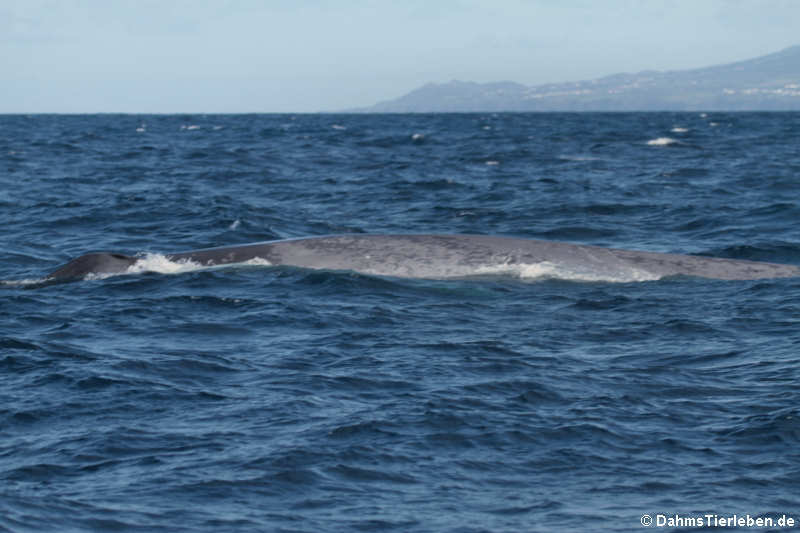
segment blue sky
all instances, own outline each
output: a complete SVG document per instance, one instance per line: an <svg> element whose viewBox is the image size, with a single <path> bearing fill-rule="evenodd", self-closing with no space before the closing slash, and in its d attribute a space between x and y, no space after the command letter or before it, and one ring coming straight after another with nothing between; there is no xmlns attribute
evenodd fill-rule
<svg viewBox="0 0 800 533"><path fill-rule="evenodd" d="M800 43L800 1L788 0L336 0L0 0L0 113L29 112L317 112L364 106L400 96L426 83L459 80L484 82L507 80L530 84L587 79L620 72L685 69L751 58Z"/></svg>

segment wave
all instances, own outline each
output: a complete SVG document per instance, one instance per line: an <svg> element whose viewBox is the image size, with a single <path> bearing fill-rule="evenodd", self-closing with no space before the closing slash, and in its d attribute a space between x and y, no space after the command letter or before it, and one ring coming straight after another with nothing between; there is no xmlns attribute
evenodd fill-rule
<svg viewBox="0 0 800 533"><path fill-rule="evenodd" d="M665 146L679 142L677 140L669 137L661 137L647 141L647 145L654 146Z"/></svg>
<svg viewBox="0 0 800 533"><path fill-rule="evenodd" d="M45 284L48 280L48 278L28 278L30 279L12 280L0 280L0 287L17 288L26 288L38 286Z"/></svg>

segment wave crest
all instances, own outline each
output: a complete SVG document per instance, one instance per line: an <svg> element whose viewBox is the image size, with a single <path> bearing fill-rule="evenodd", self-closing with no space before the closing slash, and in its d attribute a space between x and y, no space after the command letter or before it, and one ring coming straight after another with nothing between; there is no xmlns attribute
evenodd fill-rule
<svg viewBox="0 0 800 533"><path fill-rule="evenodd" d="M661 137L647 141L647 145L654 146L664 146L679 142L677 140L669 137Z"/></svg>

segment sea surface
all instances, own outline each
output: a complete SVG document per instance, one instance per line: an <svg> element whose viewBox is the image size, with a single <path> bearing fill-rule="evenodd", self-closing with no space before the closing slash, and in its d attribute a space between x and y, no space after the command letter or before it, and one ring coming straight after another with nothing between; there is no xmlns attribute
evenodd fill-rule
<svg viewBox="0 0 800 533"><path fill-rule="evenodd" d="M725 281L677 277L646 281L514 275L453 279L405 279L347 272L253 265L142 272L42 286L42 277L73 257L95 250L152 254L277 239L347 233L461 233L516 236L640 250L800 264L800 113L685 113L328 115L0 115L0 387L0 532L448 532L793 530L800 522L800 279ZM719 525L732 516L774 520L772 528ZM708 527L675 520L701 518Z"/></svg>

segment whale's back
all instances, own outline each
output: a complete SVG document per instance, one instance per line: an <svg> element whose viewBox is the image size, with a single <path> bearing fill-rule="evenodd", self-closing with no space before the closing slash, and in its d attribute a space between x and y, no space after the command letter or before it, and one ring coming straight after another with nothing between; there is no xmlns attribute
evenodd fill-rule
<svg viewBox="0 0 800 533"><path fill-rule="evenodd" d="M274 264L283 264L312 268L352 270L369 274L408 277L431 278L462 277L482 274L536 272L575 279L644 280L680 275L728 280L791 277L800 276L800 269L792 265L675 254L633 251L552 241L479 235L345 235L272 242L265 258Z"/></svg>
<svg viewBox="0 0 800 533"><path fill-rule="evenodd" d="M529 278L546 277L591 281L644 281L679 275L728 280L792 277L800 276L800 269L792 265L663 253L635 251L541 240L477 235L440 235L432 234L388 235L354 234L292 239L189 251L164 255L168 260L195 264L199 267L233 264L260 259L271 265L283 265L314 269L347 270L373 275L437 279L486 275L510 275ZM76 258L50 274L53 279L81 278L91 274L113 274L126 272L138 260L134 257L113 253L91 253Z"/></svg>

